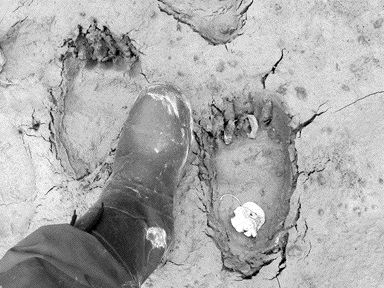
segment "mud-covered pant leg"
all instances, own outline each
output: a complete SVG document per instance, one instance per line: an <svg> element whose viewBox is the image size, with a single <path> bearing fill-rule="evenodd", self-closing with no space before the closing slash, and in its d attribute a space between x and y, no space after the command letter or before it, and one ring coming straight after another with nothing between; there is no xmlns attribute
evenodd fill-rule
<svg viewBox="0 0 384 288"><path fill-rule="evenodd" d="M76 288L81 287L137 287L132 277L113 257L94 236L72 226L67 224L43 226L28 236L8 251L0 261L0 287L4 288L19 287L37 287L41 288L66 287Z"/></svg>

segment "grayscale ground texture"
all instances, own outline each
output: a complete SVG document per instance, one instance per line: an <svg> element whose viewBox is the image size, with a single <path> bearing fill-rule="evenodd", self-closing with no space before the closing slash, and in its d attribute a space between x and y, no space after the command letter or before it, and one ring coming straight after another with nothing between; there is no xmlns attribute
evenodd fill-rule
<svg viewBox="0 0 384 288"><path fill-rule="evenodd" d="M96 200L109 176L121 127L137 94L151 83L168 82L177 86L190 100L194 111L195 135L199 135L200 127L208 128L206 121L214 109L222 111L228 101L245 99L253 93L271 93L281 99L293 130L297 132L292 139L290 155L296 172L287 222L291 221L286 247L254 276L244 280L236 273L223 268L220 251L210 235L207 214L209 185L201 155L210 156L200 141L194 141L187 171L175 199L175 219L176 239L161 267L144 283L143 287L384 287L384 145L384 0L311 0L307 1L279 0L158 0L143 1L61 0L0 0L0 257L15 243L42 225L69 222L74 209L81 215ZM247 155L242 151L229 157L246 161ZM234 172L241 179L248 180L250 172Z"/></svg>

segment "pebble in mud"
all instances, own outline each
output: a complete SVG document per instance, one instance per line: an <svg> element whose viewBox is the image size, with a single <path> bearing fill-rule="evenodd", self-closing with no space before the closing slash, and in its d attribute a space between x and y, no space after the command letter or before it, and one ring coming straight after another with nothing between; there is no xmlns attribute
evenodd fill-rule
<svg viewBox="0 0 384 288"><path fill-rule="evenodd" d="M295 87L296 94L297 98L303 101L306 100L308 96L307 93L306 89L303 87L297 86L299 87Z"/></svg>
<svg viewBox="0 0 384 288"><path fill-rule="evenodd" d="M237 207L234 211L235 216L231 219L231 223L235 230L240 233L244 233L245 236L250 237L257 237L257 232L265 222L265 214L262 208L253 202L247 202L242 205Z"/></svg>
<svg viewBox="0 0 384 288"><path fill-rule="evenodd" d="M223 72L225 69L225 62L221 60L217 65L216 67L216 71L219 72Z"/></svg>
<svg viewBox="0 0 384 288"><path fill-rule="evenodd" d="M381 28L384 21L384 18L380 18L378 19L373 23L373 27L376 29L377 29Z"/></svg>

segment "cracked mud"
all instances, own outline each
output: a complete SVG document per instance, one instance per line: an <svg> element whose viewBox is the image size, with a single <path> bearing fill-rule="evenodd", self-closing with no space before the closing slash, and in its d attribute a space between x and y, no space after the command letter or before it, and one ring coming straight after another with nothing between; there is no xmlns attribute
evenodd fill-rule
<svg viewBox="0 0 384 288"><path fill-rule="evenodd" d="M308 1L299 3L279 1L116 1L107 4L102 1L18 1L5 0L0 2L0 168L3 173L0 179L0 253L42 225L70 222L74 209L80 216L94 203L109 177L120 129L137 94L149 84L166 81L179 87L190 101L194 110L195 141L189 164L175 199L175 225L177 233L162 266L144 283L142 287L231 287L238 288L261 287L382 287L382 248L384 164L381 148L384 140L383 99L384 56L381 48L384 42L382 5L376 1ZM282 193L290 202L289 209L284 205L279 219L284 220L279 244L269 258L255 252L251 261L243 265L231 231L221 219L216 197L225 193L239 194L239 188L246 193L257 182L245 170L259 165L259 160L272 158L257 152L263 141L269 141L263 126L273 124L274 106L265 101L263 113L255 114L259 126L254 139L249 138L251 121L248 95L256 92L279 95L290 122L290 142L284 153L284 164L292 161L290 186L293 193ZM221 225L228 228L228 237L215 232ZM264 237L270 228L266 221L258 236ZM269 202L265 195L255 193L258 202ZM231 197L225 197L221 204L231 206ZM236 186L235 175L244 180ZM233 163L231 171L223 163ZM289 176L285 171L278 180Z"/></svg>

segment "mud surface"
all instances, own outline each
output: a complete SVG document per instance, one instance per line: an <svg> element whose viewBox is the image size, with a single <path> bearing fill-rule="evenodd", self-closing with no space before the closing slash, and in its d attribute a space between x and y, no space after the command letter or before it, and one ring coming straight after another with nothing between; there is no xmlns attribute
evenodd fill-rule
<svg viewBox="0 0 384 288"><path fill-rule="evenodd" d="M194 110L195 142L186 173L175 200L176 239L165 263L149 278L144 287L382 287L383 219L384 156L381 151L384 140L383 33L383 3L379 1L228 1L94 1L5 1L0 2L0 168L2 172L0 198L0 254L41 225L68 222L75 208L80 215L96 200L111 172L111 166L120 129L138 92L151 83L168 82L178 86L190 100ZM223 269L221 253L211 236L208 215L211 197L209 184L211 171L207 161L211 155L202 142L201 127L206 127L215 107L226 112L227 99L247 99L247 94L267 90L279 95L289 116L291 129L295 132L295 151L289 151L289 156L296 155L297 183L291 198L287 222L294 223L287 231L288 238L281 253L261 268L257 275L243 279L240 274ZM245 160L253 154L235 152L226 156ZM231 135L232 125L223 125L223 135Z"/></svg>

